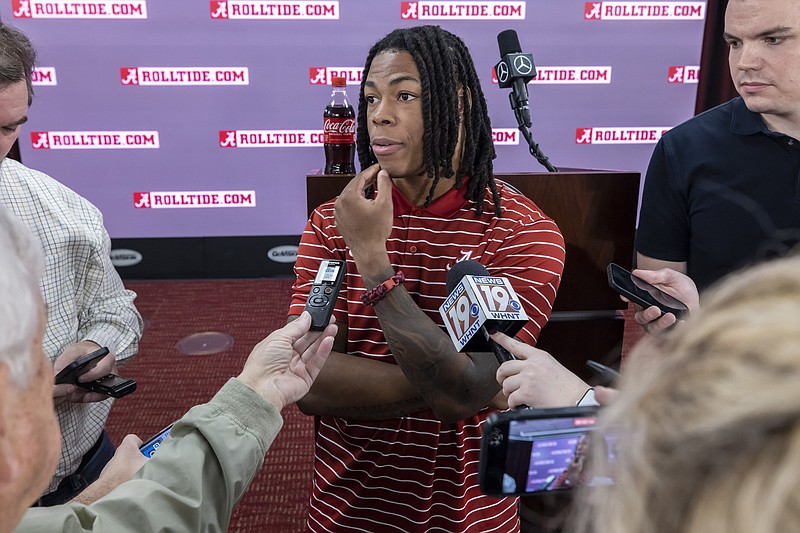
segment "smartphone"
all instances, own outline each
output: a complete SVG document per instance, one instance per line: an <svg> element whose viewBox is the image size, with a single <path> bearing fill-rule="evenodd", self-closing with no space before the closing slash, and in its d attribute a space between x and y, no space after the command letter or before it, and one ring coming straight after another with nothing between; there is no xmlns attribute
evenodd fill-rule
<svg viewBox="0 0 800 533"><path fill-rule="evenodd" d="M135 391L136 389L136 384L135 380L121 377L114 374L109 374L94 381L84 382L75 382L75 385L88 390L106 395L115 398L121 398Z"/></svg>
<svg viewBox="0 0 800 533"><path fill-rule="evenodd" d="M76 384L79 376L80 376L94 368L102 358L106 356L109 352L108 347L102 347L95 351L80 357L68 365L57 374L55 378L55 384Z"/></svg>
<svg viewBox="0 0 800 533"><path fill-rule="evenodd" d="M615 386L619 380L621 374L616 370L593 360L587 360L585 364L597 375L600 381L600 385L609 386Z"/></svg>
<svg viewBox="0 0 800 533"><path fill-rule="evenodd" d="M146 457L152 457L152 456L160 446L163 440L170 434L173 424L170 424L154 436L140 446L139 449Z"/></svg>
<svg viewBox="0 0 800 533"><path fill-rule="evenodd" d="M497 497L572 490L587 482L593 485L610 485L609 479L597 477L591 480L586 480L590 449L598 444L599 438L593 436L598 407L592 406L581 407L538 409L519 409L493 414L486 420L482 439L479 472L479 486L485 494ZM615 461L615 447L602 439L609 462Z"/></svg>
<svg viewBox="0 0 800 533"><path fill-rule="evenodd" d="M305 310L309 312L312 318L311 330L318 331L324 330L327 326L336 304L338 293L346 271L345 262L341 260L322 260L306 303Z"/></svg>
<svg viewBox="0 0 800 533"><path fill-rule="evenodd" d="M615 263L610 263L607 268L608 280L610 287L634 303L646 308L656 306L661 310L662 314L671 313L678 319L685 317L689 311L685 304L638 277Z"/></svg>

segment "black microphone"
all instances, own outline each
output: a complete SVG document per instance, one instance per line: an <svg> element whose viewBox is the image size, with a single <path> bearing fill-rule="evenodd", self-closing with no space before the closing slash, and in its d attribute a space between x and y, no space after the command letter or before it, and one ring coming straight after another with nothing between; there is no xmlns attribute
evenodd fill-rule
<svg viewBox="0 0 800 533"><path fill-rule="evenodd" d="M532 54L523 54L516 31L508 29L500 33L497 38L500 52L501 61L494 67L500 88L512 88L509 98L519 124L529 128L531 127L530 111L528 101L527 83L537 75Z"/></svg>
<svg viewBox="0 0 800 533"><path fill-rule="evenodd" d="M455 263L447 274L446 285L449 296L440 309L446 327L459 351L481 352L492 351L500 364L516 358L508 351L489 337L489 329L503 332L512 337L527 323L527 317L516 299L516 295L507 279L489 276L488 270L481 264L475 261L468 260ZM519 308L514 319L486 319L478 328L477 313L487 306L486 295L481 291L472 291L465 279L466 276L476 276L485 277L489 280L494 280L496 292L509 294L506 309L511 309L516 304ZM475 328L461 328L454 325L454 317L457 313L455 303L460 297L464 298L465 307L472 317L459 317L474 323ZM515 313L496 313L499 315L510 316ZM454 333L454 327L460 331ZM454 341L460 339L461 343ZM454 313L453 317L448 314Z"/></svg>

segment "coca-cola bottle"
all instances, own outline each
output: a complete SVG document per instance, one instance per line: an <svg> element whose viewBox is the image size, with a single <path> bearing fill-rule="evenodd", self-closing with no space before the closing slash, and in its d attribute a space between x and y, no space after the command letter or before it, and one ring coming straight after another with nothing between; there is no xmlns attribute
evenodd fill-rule
<svg viewBox="0 0 800 533"><path fill-rule="evenodd" d="M348 101L346 91L346 79L342 77L333 77L331 101L324 111L324 146L326 161L324 174L355 174L354 158L355 154L355 111Z"/></svg>

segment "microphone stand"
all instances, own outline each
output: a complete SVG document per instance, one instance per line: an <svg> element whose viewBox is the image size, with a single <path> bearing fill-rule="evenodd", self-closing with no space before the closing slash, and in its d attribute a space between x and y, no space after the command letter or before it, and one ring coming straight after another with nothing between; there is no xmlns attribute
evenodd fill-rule
<svg viewBox="0 0 800 533"><path fill-rule="evenodd" d="M520 106L514 97L515 93L513 91L508 95L517 121L518 127L529 146L529 151L537 160L544 167L550 172L556 172L559 170L551 164L548 157L540 150L538 143L535 142L529 129L531 125L529 114L525 112L527 106Z"/></svg>

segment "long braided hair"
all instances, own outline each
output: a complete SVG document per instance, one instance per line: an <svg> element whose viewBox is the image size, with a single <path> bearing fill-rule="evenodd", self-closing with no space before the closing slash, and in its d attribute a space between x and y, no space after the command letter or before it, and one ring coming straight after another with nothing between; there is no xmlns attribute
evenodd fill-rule
<svg viewBox="0 0 800 533"><path fill-rule="evenodd" d="M501 216L500 201L493 175L492 161L496 156L493 144L491 125L484 96L469 50L459 37L437 26L426 25L394 30L370 48L362 77L358 108L357 147L360 164L362 169L378 162L370 148L364 87L372 62L376 55L388 51L405 51L411 55L419 71L422 85L422 108L424 124L423 155L426 172L432 183L424 206L429 206L440 178L450 179L455 175L455 188L460 189L465 176L469 176L469 186L463 197L475 201L478 215L483 212L485 188L489 186L492 192L495 214ZM457 146L463 109L464 139L463 149L457 172L453 169L453 159Z"/></svg>

